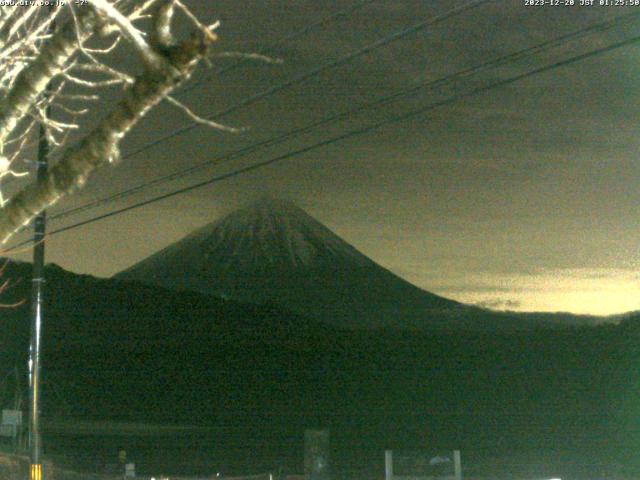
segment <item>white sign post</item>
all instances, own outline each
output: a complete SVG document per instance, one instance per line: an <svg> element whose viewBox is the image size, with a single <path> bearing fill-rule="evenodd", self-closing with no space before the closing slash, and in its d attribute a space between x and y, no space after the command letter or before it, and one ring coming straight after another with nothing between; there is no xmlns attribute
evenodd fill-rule
<svg viewBox="0 0 640 480"><path fill-rule="evenodd" d="M392 450L385 450L385 480L393 480L393 455Z"/></svg>
<svg viewBox="0 0 640 480"><path fill-rule="evenodd" d="M453 454L454 460L454 475L456 480L462 480L461 454L459 450L454 450Z"/></svg>

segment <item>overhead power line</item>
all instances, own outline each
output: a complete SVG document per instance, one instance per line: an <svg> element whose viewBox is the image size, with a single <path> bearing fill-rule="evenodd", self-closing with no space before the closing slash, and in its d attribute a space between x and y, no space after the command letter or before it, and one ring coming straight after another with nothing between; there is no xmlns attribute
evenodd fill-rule
<svg viewBox="0 0 640 480"><path fill-rule="evenodd" d="M247 98L224 110L205 117L210 120L216 119L229 114L292 86L314 77L327 70L346 63L356 58L430 26L434 25L478 7L497 0L472 0L460 6L456 7L434 17L393 33L335 60L312 69L275 86ZM136 155L152 147L197 127L201 126L201 122L193 122L185 126L181 127L166 135L144 145L133 151L122 156L123 160ZM352 11L368 3L364 1L349 10ZM288 37L298 37L302 32L295 32ZM335 15L347 15L344 11ZM327 19L319 23L326 23Z"/></svg>
<svg viewBox="0 0 640 480"><path fill-rule="evenodd" d="M378 0L363 0L321 19L289 34L281 37L274 42L267 48L255 52L256 55L265 56L270 55L272 50L277 46L283 45L308 34L314 30L325 26L339 19L347 17L362 8L377 1ZM228 67L223 67L179 90L180 94L190 91L212 78L229 72L251 61L251 58L242 58Z"/></svg>
<svg viewBox="0 0 640 480"><path fill-rule="evenodd" d="M471 97L504 86L514 83L529 77L565 66L636 43L640 40L640 35L625 40L540 67L528 71L508 78L496 81L484 86L475 88L463 93L452 96L448 98L364 127L349 131L345 133L272 158L267 160L255 163L170 192L97 216L51 231L49 236L57 234L108 218L209 185L229 179L312 151L347 139L363 135L379 129L385 126L403 121L423 114L434 109L454 103L458 100ZM17 248L31 240L27 240L9 249Z"/></svg>
<svg viewBox="0 0 640 480"><path fill-rule="evenodd" d="M395 32L333 61L321 65L296 76L284 82L266 89L243 100L225 109L206 116L207 120L215 120L235 112L241 109L319 75L328 70L347 63L359 57L407 36L478 7L497 0L473 0L422 22L417 23L410 27ZM203 125L199 122L192 122L138 148L123 156L123 159L129 158L149 149L163 142Z"/></svg>
<svg viewBox="0 0 640 480"><path fill-rule="evenodd" d="M493 68L521 60L594 33L600 33L616 26L623 21L640 17L640 12L635 12L591 25L530 47L519 50L445 76L408 87L345 111L324 117L307 125L289 131L275 137L260 141L210 160L206 160L188 168L179 170L146 182L142 182L132 187L116 193L61 212L50 217L50 220L57 220L86 211L93 209L116 200L121 200L137 193L147 188L179 179L213 166L245 156L257 150L279 144L291 138L311 131L321 126L333 123L358 114L366 110L380 106L415 93L422 89L443 87L449 83L478 73Z"/></svg>

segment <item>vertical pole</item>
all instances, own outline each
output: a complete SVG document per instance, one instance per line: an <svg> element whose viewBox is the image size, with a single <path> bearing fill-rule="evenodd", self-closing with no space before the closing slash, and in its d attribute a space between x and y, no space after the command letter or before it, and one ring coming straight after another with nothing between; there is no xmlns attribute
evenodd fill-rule
<svg viewBox="0 0 640 480"><path fill-rule="evenodd" d="M461 454L459 450L454 450L453 454L454 458L454 471L455 479L458 480L462 480Z"/></svg>
<svg viewBox="0 0 640 480"><path fill-rule="evenodd" d="M42 480L42 439L40 429L40 414L41 368L40 363L42 328L43 292L45 283L44 272L45 245L44 240L46 232L46 210L35 216L34 224L33 267L31 306L31 333L29 357L30 414L29 428L30 470L30 480ZM48 170L49 143L46 134L46 126L41 124L39 130L37 166L37 183L45 180ZM44 114L45 120L50 117L50 108L47 104ZM50 92L50 85L45 92L45 97Z"/></svg>
<svg viewBox="0 0 640 480"><path fill-rule="evenodd" d="M393 480L393 457L392 450L385 450L385 480Z"/></svg>
<svg viewBox="0 0 640 480"><path fill-rule="evenodd" d="M41 371L40 361L41 349L44 278L44 266L45 248L44 239L46 231L46 212L42 211L34 220L33 274L32 283L31 312L31 333L29 367L30 393L30 417L29 440L31 469L30 474L30 480L42 480L42 471L41 462L42 444L40 428L40 405ZM48 156L49 146L45 132L45 126L41 125L39 135L37 169L37 181L41 181L46 175L48 168ZM45 115L48 116L48 107Z"/></svg>

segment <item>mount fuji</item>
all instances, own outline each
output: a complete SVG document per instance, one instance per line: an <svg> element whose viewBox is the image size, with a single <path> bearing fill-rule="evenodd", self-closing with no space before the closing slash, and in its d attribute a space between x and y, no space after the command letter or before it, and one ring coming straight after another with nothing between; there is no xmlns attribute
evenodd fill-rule
<svg viewBox="0 0 640 480"><path fill-rule="evenodd" d="M142 282L175 290L193 291L256 304L276 304L297 313L314 317L334 326L349 329L421 329L434 330L466 328L477 329L523 329L539 323L541 319L500 313L462 304L423 290L402 279L361 253L297 206L287 201L267 198L233 212L227 216L204 227L116 275L117 279Z"/></svg>

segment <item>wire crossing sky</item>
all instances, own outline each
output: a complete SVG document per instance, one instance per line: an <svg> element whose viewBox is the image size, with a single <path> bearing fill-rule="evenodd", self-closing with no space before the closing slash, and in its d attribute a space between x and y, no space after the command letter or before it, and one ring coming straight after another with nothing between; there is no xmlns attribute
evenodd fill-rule
<svg viewBox="0 0 640 480"><path fill-rule="evenodd" d="M362 48L343 56L336 60L313 68L282 83L269 88L251 96L223 110L207 116L208 120L215 120L228 115L289 88L317 76L323 72L353 60L372 51L385 46L406 36L416 33L423 29L444 21L495 0L474 0L459 7L454 8L442 14L396 32L391 35L380 39ZM193 122L172 132L129 153L125 158L137 155L175 136L201 126L201 123Z"/></svg>
<svg viewBox="0 0 640 480"><path fill-rule="evenodd" d="M294 85L314 77L327 70L351 61L360 56L387 45L404 37L415 33L425 28L447 20L495 0L473 0L459 7L455 7L426 21L420 22L378 40L344 56L335 61L314 68L283 83L251 96L223 111L207 116L210 121L229 114L241 108L249 106L255 102L271 96ZM306 34L319 26L324 26L331 21L349 14L371 2L367 0L352 6L280 39L277 43L287 42ZM128 159L162 143L176 136L201 126L203 124L195 121L147 144L124 156L124 159ZM62 212L51 217L51 219L62 218L87 207L83 206ZM244 63L246 60L238 62L229 67L218 70L217 74L221 75ZM400 94L395 94L369 105L373 106L391 99ZM201 80L190 85L188 89L182 91L187 91L203 82ZM104 203L109 200L94 201L92 206ZM353 112L348 112L334 117L335 120ZM120 197L129 192L124 192L118 195ZM267 52L260 52L260 56ZM306 126L304 130L311 128ZM138 187L132 190L137 191Z"/></svg>
<svg viewBox="0 0 640 480"><path fill-rule="evenodd" d="M497 67L507 63L521 60L526 57L537 54L546 49L558 47L565 43L590 34L597 33L616 26L623 20L634 19L640 16L640 12L633 12L607 21L598 23L571 33L484 63L472 67L441 78L403 89L381 97L376 100L338 114L329 116L311 124L293 130L274 138L248 146L221 157L206 161L188 168L132 187L105 198L95 200L84 205L61 212L51 217L50 220L59 220L83 211L89 210L116 200L121 200L152 186L175 180L229 160L233 160L259 148L272 145L286 140L295 135L307 132L317 127L329 124L402 97L413 94L421 89L452 85L453 80L479 72L485 69ZM627 41L603 48L566 60L570 63L635 43L635 37ZM548 67L552 69L565 64L561 63ZM541 70L536 70L532 74L547 70L546 66Z"/></svg>
<svg viewBox="0 0 640 480"><path fill-rule="evenodd" d="M640 40L640 36L636 36L625 41L614 44L560 61L550 65L543 66L517 76L505 79L446 99L380 122L347 132L339 136L325 140L265 161L243 167L225 174L213 177L204 181L145 200L71 225L52 230L48 235L51 236L83 226L116 215L179 195L200 188L223 181L272 164L299 156L321 147L353 137L370 133L391 124L404 121L418 115L424 114L434 109L445 106L467 97L480 94L495 88L498 88L534 75L565 66L592 56L602 54L616 49L634 44ZM18 248L26 244L29 240L11 248Z"/></svg>

